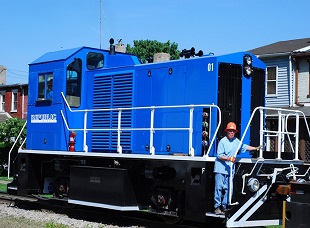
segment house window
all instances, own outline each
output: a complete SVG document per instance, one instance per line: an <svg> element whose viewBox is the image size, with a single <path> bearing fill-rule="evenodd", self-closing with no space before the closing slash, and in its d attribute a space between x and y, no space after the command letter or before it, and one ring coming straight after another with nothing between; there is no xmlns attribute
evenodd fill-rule
<svg viewBox="0 0 310 228"><path fill-rule="evenodd" d="M18 91L16 90L12 90L12 98L11 111L13 112L17 112L17 101L18 99L17 94L18 96Z"/></svg>
<svg viewBox="0 0 310 228"><path fill-rule="evenodd" d="M0 111L3 112L5 111L5 91L0 91Z"/></svg>
<svg viewBox="0 0 310 228"><path fill-rule="evenodd" d="M267 91L266 95L276 95L277 93L277 67L267 67L267 78L266 82L267 84L266 89L267 87Z"/></svg>
<svg viewBox="0 0 310 228"><path fill-rule="evenodd" d="M45 73L39 75L38 84L38 100L52 100L53 94L53 73Z"/></svg>

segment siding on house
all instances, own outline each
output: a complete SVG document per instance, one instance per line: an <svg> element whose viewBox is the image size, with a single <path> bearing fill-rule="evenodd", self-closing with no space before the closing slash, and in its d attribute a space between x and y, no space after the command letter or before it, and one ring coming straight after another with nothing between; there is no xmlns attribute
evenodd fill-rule
<svg viewBox="0 0 310 228"><path fill-rule="evenodd" d="M298 63L299 68L298 69L298 91L297 98L299 103L310 103L310 91L309 87L310 83L309 78L309 62L305 59L300 59Z"/></svg>
<svg viewBox="0 0 310 228"><path fill-rule="evenodd" d="M289 92L292 87L290 79L290 68L289 66L290 64L288 56L286 56L279 58L280 57L274 58L260 58L266 63L266 67L277 67L277 94L275 95L267 95L266 98L266 107L286 107L290 105L290 94Z"/></svg>
<svg viewBox="0 0 310 228"><path fill-rule="evenodd" d="M304 38L292 40L281 41L260 47L250 50L249 50L264 62L265 62L267 66L278 65L278 93L274 96L270 96L266 97L266 106L273 107L299 108L303 105L310 106L310 72L309 68L310 50L310 37L308 38ZM285 79L285 73L287 74Z"/></svg>

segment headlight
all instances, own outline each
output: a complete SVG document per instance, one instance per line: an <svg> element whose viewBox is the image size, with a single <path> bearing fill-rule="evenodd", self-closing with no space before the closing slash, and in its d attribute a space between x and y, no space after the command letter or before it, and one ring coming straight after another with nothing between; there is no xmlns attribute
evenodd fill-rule
<svg viewBox="0 0 310 228"><path fill-rule="evenodd" d="M245 62L247 65L251 65L252 63L252 57L249 55L245 55L244 58Z"/></svg>
<svg viewBox="0 0 310 228"><path fill-rule="evenodd" d="M297 179L298 184L299 183L303 183L307 181L306 180L302 178L301 178Z"/></svg>
<svg viewBox="0 0 310 228"><path fill-rule="evenodd" d="M250 192L254 192L258 191L260 185L259 182L256 178L250 178L247 183L247 187L248 186Z"/></svg>
<svg viewBox="0 0 310 228"><path fill-rule="evenodd" d="M244 68L244 72L246 75L250 75L252 72L252 68L249 66L245 66Z"/></svg>
<svg viewBox="0 0 310 228"><path fill-rule="evenodd" d="M249 76L251 75L253 70L252 67L252 61L253 61L251 56L247 54L246 53L243 57L243 72L245 76Z"/></svg>

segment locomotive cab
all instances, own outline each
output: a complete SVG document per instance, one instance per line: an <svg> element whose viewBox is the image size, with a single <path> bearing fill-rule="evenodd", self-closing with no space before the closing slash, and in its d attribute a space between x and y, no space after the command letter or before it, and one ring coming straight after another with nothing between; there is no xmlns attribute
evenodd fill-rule
<svg viewBox="0 0 310 228"><path fill-rule="evenodd" d="M68 151L69 133L66 124L72 128L83 128L83 123L75 120L83 118L83 112L70 112L69 109L76 110L84 110L93 108L93 100L91 99L92 89L92 78L95 71L111 67L131 66L140 63L136 56L122 53L116 53L112 55L107 51L83 47L73 49L47 53L30 64L29 69L29 81L28 120L29 124L27 132L27 149L40 150L51 150ZM76 132L75 151L85 151L82 142L83 132ZM88 88L86 94L82 91Z"/></svg>

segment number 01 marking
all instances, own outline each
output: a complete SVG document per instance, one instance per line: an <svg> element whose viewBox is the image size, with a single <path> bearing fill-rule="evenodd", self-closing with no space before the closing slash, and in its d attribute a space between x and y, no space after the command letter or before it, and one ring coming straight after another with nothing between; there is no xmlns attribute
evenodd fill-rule
<svg viewBox="0 0 310 228"><path fill-rule="evenodd" d="M214 70L213 67L213 63L208 63L208 71L213 71Z"/></svg>

